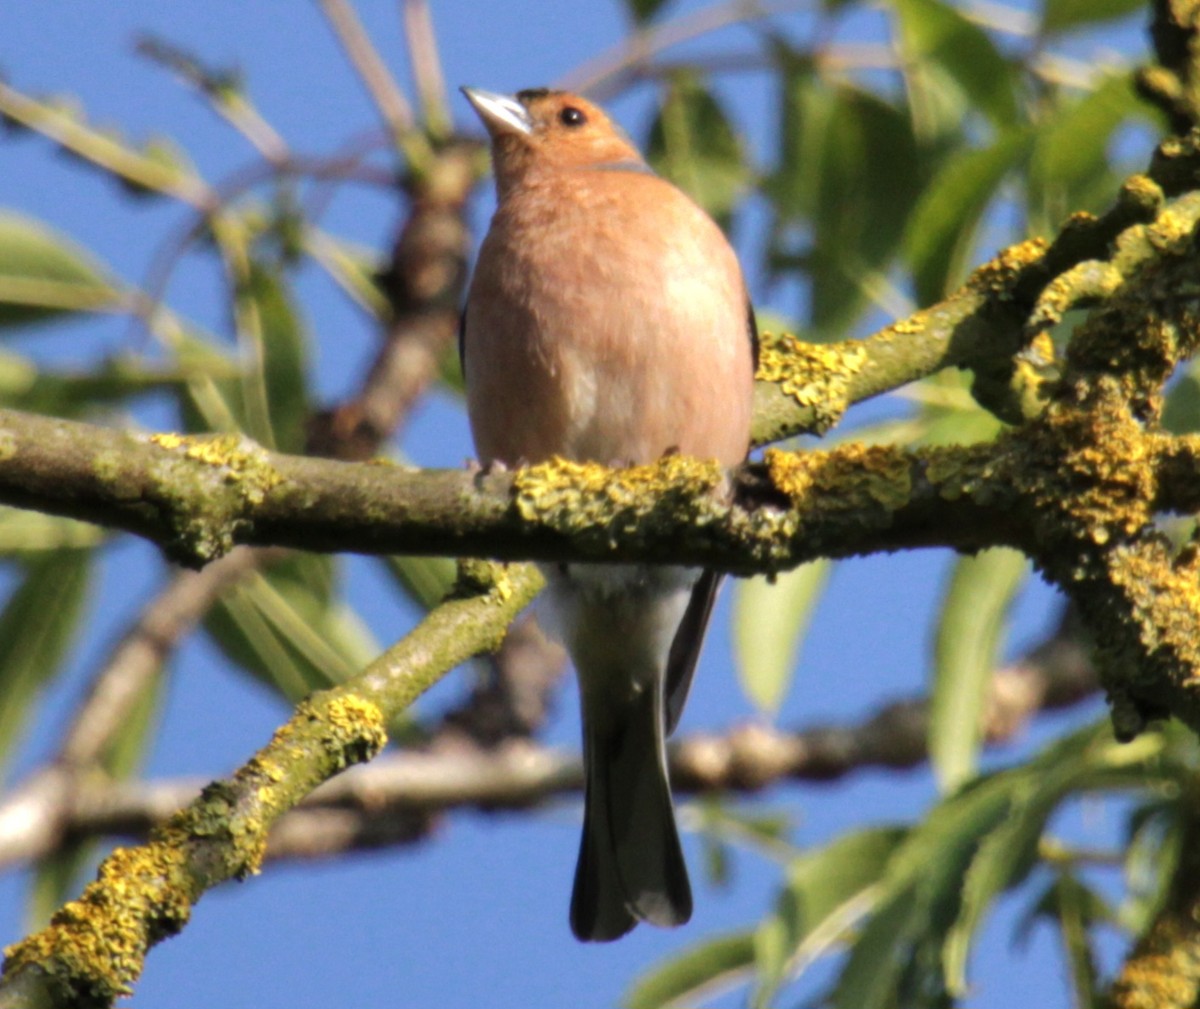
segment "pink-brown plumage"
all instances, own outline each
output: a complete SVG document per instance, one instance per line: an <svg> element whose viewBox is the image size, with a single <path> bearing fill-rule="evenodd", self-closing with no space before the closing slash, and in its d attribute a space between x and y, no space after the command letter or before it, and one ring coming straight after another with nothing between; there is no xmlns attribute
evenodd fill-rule
<svg viewBox="0 0 1200 1009"><path fill-rule="evenodd" d="M628 171L557 170L513 191L500 205L484 243L472 284L466 321L467 375L472 428L483 459L538 461L554 454L603 462L649 462L672 450L733 464L745 457L751 398L730 392L750 388L752 380L745 294L738 263L717 226L679 190L655 176Z"/></svg>
<svg viewBox="0 0 1200 1009"><path fill-rule="evenodd" d="M651 462L673 451L735 465L747 452L753 399L753 332L745 286L735 255L717 225L681 191L649 171L636 150L600 109L575 95L537 90L510 98L464 88L491 135L499 204L476 264L464 320L463 351L470 422L480 460L517 465L559 456L608 464ZM691 898L667 787L663 738L684 702L718 578L689 569L574 565L547 570L560 632L578 670L582 700L587 787L585 826L572 903L571 925L581 939L614 939L642 919L669 926L689 919Z"/></svg>

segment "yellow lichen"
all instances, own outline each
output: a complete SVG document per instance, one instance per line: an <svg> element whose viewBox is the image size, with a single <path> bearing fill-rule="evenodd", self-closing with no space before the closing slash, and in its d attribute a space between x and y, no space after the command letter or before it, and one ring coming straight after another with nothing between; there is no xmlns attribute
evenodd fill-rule
<svg viewBox="0 0 1200 1009"><path fill-rule="evenodd" d="M660 506L665 497L676 503L689 502L696 504L726 482L725 471L715 460L702 460L674 454L654 463L614 470L592 463L580 463L556 457L517 472L513 484L514 504L524 519L544 521L570 531L601 527L613 530L631 525ZM695 520L703 519L703 506L690 512Z"/></svg>
<svg viewBox="0 0 1200 1009"><path fill-rule="evenodd" d="M355 738L373 755L383 748L387 741L385 720L379 707L371 701L353 694L334 697L329 703L327 710L328 721L340 738Z"/></svg>
<svg viewBox="0 0 1200 1009"><path fill-rule="evenodd" d="M1041 259L1048 248L1047 242L1041 238L1033 238L1007 248L991 260L976 268L967 280L967 286L996 294L1005 294L1020 271Z"/></svg>
<svg viewBox="0 0 1200 1009"><path fill-rule="evenodd" d="M926 328L926 323L922 314L918 314L897 322L890 327L893 332L902 335L916 335L924 332Z"/></svg>
<svg viewBox="0 0 1200 1009"><path fill-rule="evenodd" d="M37 966L71 993L73 1005L110 1004L118 996L128 994L142 970L147 949L155 942L180 930L189 918L191 905L198 895L198 887L188 871L185 852L186 836L164 829L151 843L135 848L118 848L101 865L97 879L86 887L79 898L66 904L55 914L47 928L4 950L6 973Z"/></svg>
<svg viewBox="0 0 1200 1009"><path fill-rule="evenodd" d="M759 363L756 380L775 385L799 405L812 410L815 415L815 431L827 430L840 418L849 404L849 394L853 377L860 373L869 356L861 341L847 341L831 344L809 344L788 333L774 334L765 332L760 335Z"/></svg>
<svg viewBox="0 0 1200 1009"><path fill-rule="evenodd" d="M912 489L912 459L904 450L889 446L850 443L830 452L792 452L769 448L764 454L764 462L773 485L797 506L810 511L816 508L828 510L865 510L879 505L890 511L901 507L910 500Z"/></svg>
<svg viewBox="0 0 1200 1009"><path fill-rule="evenodd" d="M1127 962L1113 985L1111 1003L1115 1009L1157 1009L1194 1006L1200 996L1200 938L1197 934L1195 911L1189 913L1169 910L1160 915L1151 931Z"/></svg>
<svg viewBox="0 0 1200 1009"><path fill-rule="evenodd" d="M168 432L152 434L149 440L154 444L168 450L173 450L178 448L184 444L185 438L178 434Z"/></svg>
<svg viewBox="0 0 1200 1009"><path fill-rule="evenodd" d="M183 450L184 457L225 470L225 481L239 485L247 502L260 504L268 491L282 482L282 477L270 463L264 450L250 439L237 434L227 434L211 436L187 436L171 433L161 433L150 436L150 441L169 451Z"/></svg>

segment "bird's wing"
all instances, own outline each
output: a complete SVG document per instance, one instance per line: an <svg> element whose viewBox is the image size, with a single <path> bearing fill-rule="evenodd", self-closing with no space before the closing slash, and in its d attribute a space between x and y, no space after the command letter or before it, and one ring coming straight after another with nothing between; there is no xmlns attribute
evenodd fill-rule
<svg viewBox="0 0 1200 1009"><path fill-rule="evenodd" d="M701 650L706 630L723 576L720 572L705 570L692 590L692 595L669 651L665 687L665 730L668 735L675 730L685 705Z"/></svg>

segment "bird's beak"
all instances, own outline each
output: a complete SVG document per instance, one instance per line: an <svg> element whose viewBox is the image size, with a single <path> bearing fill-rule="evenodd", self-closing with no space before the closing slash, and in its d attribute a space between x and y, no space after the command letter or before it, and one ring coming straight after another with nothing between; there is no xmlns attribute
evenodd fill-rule
<svg viewBox="0 0 1200 1009"><path fill-rule="evenodd" d="M512 97L471 87L462 87L461 91L473 107L491 136L496 137L506 134L529 135L532 131L532 122L528 112L522 104Z"/></svg>

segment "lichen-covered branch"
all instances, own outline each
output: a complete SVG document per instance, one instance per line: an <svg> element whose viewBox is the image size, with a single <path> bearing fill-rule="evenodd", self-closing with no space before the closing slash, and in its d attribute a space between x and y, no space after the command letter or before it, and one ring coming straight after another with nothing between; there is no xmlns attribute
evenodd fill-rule
<svg viewBox="0 0 1200 1009"><path fill-rule="evenodd" d="M1166 901L1147 931L1138 941L1115 981L1107 1004L1113 1009L1193 1009L1200 1001L1200 819L1197 815L1196 781L1178 804L1185 817L1177 865L1170 884Z"/></svg>
<svg viewBox="0 0 1200 1009"><path fill-rule="evenodd" d="M1200 164L1199 131L1160 143L1147 173L1127 179L1110 211L1099 217L1081 213L1072 216L1052 243L1036 239L1011 247L976 269L962 287L943 301L862 339L810 347L787 339L781 349L768 341L761 377L768 378L757 389L754 441L763 445L802 432L822 432L836 423L849 405L866 400L948 367L972 368L978 376L1013 369L1015 355L1080 299L1074 292L1098 265L1106 264L1121 233L1153 221L1163 210L1164 200L1192 190ZM1002 406L997 412L1005 420L1011 419Z"/></svg>
<svg viewBox="0 0 1200 1009"><path fill-rule="evenodd" d="M223 881L259 871L271 825L323 781L378 752L386 742L385 725L450 668L474 654L497 647L509 623L541 588L541 577L528 565L505 568L477 563L464 565L458 595L433 611L416 629L346 685L309 697L265 747L231 777L208 786L196 800L155 830L145 846L117 850L101 864L97 880L56 914L47 928L8 948L0 990L0 1004L40 1004L79 1007L107 1005L127 991L140 974L147 949L185 926L192 906L207 889Z"/></svg>

